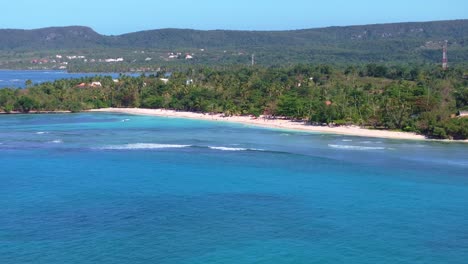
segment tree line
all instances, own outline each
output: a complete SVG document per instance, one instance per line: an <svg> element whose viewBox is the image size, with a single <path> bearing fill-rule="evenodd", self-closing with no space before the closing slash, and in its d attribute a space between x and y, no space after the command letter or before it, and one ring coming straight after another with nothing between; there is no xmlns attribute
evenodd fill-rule
<svg viewBox="0 0 468 264"><path fill-rule="evenodd" d="M468 76L465 68L452 68L444 72L440 67L399 65L391 66L368 64L339 68L328 65L298 65L287 67L253 67L235 66L214 68L203 66L183 69L169 73L164 70L155 74L136 77L121 75L117 81L109 77L99 77L62 80L34 85L28 84L27 89L0 89L0 110L6 112L17 111L26 113L32 110L44 111L67 110L78 112L86 109L110 107L129 107L162 108L197 112L220 113L227 115L245 115L281 117L307 121L312 124L341 125L353 124L365 127L417 132L425 135L430 138L441 138L464 139L468 138L468 119L455 117L457 111L468 110ZM91 82L101 82L98 86L91 86Z"/></svg>

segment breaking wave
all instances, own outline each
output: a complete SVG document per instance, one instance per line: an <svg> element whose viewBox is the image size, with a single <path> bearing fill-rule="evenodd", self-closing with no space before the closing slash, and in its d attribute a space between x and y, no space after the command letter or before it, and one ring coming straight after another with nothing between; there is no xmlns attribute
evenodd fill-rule
<svg viewBox="0 0 468 264"><path fill-rule="evenodd" d="M213 150L224 151L260 151L264 152L266 150L262 149L251 148L237 147L213 146L204 146L190 145L168 144L146 143L133 143L131 144L115 145L111 145L95 148L99 150L140 150L163 149L171 149L192 148L209 149Z"/></svg>
<svg viewBox="0 0 468 264"><path fill-rule="evenodd" d="M48 134L50 132L46 132L41 131L34 133L40 135L44 134Z"/></svg>
<svg viewBox="0 0 468 264"><path fill-rule="evenodd" d="M185 145L167 144L163 144L143 143L137 143L133 144L115 145L114 145L102 147L98 149L107 150L137 150L154 149L158 149L177 148L184 148L192 146L190 145Z"/></svg>
<svg viewBox="0 0 468 264"><path fill-rule="evenodd" d="M213 150L230 151L264 151L263 149L245 148L237 148L231 147L213 146L212 146L207 147Z"/></svg>
<svg viewBox="0 0 468 264"><path fill-rule="evenodd" d="M340 145L328 144L329 147L337 149L355 150L382 150L387 149L384 147L373 147L365 146L347 145Z"/></svg>
<svg viewBox="0 0 468 264"><path fill-rule="evenodd" d="M59 139L55 139L57 140L50 141L49 143L59 144L63 143L63 140Z"/></svg>

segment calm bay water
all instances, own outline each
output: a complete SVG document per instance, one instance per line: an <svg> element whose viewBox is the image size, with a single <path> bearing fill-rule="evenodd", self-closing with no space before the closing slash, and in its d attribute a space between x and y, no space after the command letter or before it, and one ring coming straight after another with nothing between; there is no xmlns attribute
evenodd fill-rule
<svg viewBox="0 0 468 264"><path fill-rule="evenodd" d="M118 78L119 74L117 73L70 73L63 71L51 71L39 70L35 71L21 70L0 70L0 88L24 88L26 80L31 80L33 84L37 84L45 82L52 82L56 80L63 79L77 78L88 77L93 77L97 75L102 76L111 76L114 78ZM130 76L137 76L140 74L130 74Z"/></svg>
<svg viewBox="0 0 468 264"><path fill-rule="evenodd" d="M468 145L390 140L292 132L202 121L113 114L86 114L60 115L0 115L0 263L307 263L468 263Z"/></svg>

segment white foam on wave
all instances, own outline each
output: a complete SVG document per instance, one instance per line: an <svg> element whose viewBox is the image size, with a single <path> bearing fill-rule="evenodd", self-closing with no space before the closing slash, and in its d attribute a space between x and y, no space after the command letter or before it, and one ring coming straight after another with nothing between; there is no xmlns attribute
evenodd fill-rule
<svg viewBox="0 0 468 264"><path fill-rule="evenodd" d="M245 148L241 148L225 147L209 146L209 148L214 150L231 151L245 151L249 149Z"/></svg>
<svg viewBox="0 0 468 264"><path fill-rule="evenodd" d="M46 132L41 131L34 133L40 135L44 134L48 134L50 132Z"/></svg>
<svg viewBox="0 0 468 264"><path fill-rule="evenodd" d="M387 149L384 147L371 147L365 146L347 145L340 145L328 144L329 147L337 149L355 150L380 150Z"/></svg>
<svg viewBox="0 0 468 264"><path fill-rule="evenodd" d="M232 147L214 146L209 146L209 148L213 150L230 151L264 151L263 149L247 148L236 148Z"/></svg>
<svg viewBox="0 0 468 264"><path fill-rule="evenodd" d="M350 139L344 139L341 141L346 142L352 142L352 140Z"/></svg>
<svg viewBox="0 0 468 264"><path fill-rule="evenodd" d="M121 120L121 122L127 122L131 120L129 119L125 119Z"/></svg>
<svg viewBox="0 0 468 264"><path fill-rule="evenodd" d="M59 139L55 139L57 140L50 141L49 143L59 144L63 143L63 140Z"/></svg>
<svg viewBox="0 0 468 264"><path fill-rule="evenodd" d="M184 148L192 146L190 145L184 145L168 144L164 144L144 143L135 143L133 144L115 145L107 146L99 148L99 149L108 150L135 150L154 149L158 149L177 148Z"/></svg>

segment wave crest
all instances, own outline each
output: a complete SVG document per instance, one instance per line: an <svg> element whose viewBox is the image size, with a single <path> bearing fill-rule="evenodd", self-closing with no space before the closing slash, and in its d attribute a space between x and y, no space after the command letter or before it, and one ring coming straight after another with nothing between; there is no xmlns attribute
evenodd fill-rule
<svg viewBox="0 0 468 264"><path fill-rule="evenodd" d="M231 147L213 146L212 146L207 147L213 150L230 151L264 151L263 149L245 148L237 148Z"/></svg>
<svg viewBox="0 0 468 264"><path fill-rule="evenodd" d="M134 144L114 145L102 147L99 149L106 150L136 150L153 149L157 149L176 148L184 148L192 146L190 145L184 145L168 144L164 144L144 143L134 143Z"/></svg>
<svg viewBox="0 0 468 264"><path fill-rule="evenodd" d="M328 144L329 147L337 149L355 150L382 150L387 149L384 147L373 147L365 146L347 145L340 145Z"/></svg>
<svg viewBox="0 0 468 264"><path fill-rule="evenodd" d="M239 148L227 147L223 147L209 146L209 148L214 150L231 151L245 151L249 149L246 148Z"/></svg>

